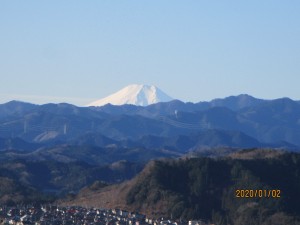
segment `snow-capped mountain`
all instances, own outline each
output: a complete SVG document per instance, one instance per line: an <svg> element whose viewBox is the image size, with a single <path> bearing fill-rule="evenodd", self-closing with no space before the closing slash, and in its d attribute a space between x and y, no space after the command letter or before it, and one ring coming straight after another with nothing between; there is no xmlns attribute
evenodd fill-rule
<svg viewBox="0 0 300 225"><path fill-rule="evenodd" d="M107 97L101 99L93 102L87 105L88 106L102 106L109 103L114 105L118 105L131 104L141 106L145 106L156 103L161 102L167 102L173 100L173 99L158 88L152 85L146 85L132 84Z"/></svg>

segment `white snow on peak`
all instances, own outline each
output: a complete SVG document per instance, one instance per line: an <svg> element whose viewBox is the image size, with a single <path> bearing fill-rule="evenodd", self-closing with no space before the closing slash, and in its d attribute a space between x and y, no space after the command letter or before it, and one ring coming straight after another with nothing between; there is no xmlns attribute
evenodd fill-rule
<svg viewBox="0 0 300 225"><path fill-rule="evenodd" d="M88 106L102 106L109 103L113 105L120 105L129 104L141 106L145 106L156 103L161 102L167 102L172 100L174 99L170 97L158 88L152 85L145 85L134 84L127 86L124 88L113 94L99 100L93 102L87 105Z"/></svg>

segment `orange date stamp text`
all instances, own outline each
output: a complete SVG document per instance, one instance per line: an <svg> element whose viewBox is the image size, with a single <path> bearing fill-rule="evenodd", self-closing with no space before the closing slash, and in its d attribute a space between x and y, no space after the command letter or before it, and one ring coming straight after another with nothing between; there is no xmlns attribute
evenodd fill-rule
<svg viewBox="0 0 300 225"><path fill-rule="evenodd" d="M260 189L239 189L235 190L235 197L238 198L280 198L281 192L281 190L273 189L274 190Z"/></svg>

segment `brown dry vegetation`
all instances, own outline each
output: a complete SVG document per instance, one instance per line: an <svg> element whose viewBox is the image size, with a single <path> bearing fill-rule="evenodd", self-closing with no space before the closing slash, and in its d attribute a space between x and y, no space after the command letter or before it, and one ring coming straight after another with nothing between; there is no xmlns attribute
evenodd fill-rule
<svg viewBox="0 0 300 225"><path fill-rule="evenodd" d="M282 151L273 151L267 149L263 150L245 150L222 159L200 158L189 158L174 160L160 160L149 163L141 173L131 180L117 185L103 187L96 184L83 189L77 196L71 196L66 200L60 202L61 205L78 205L90 207L111 208L119 208L131 211L137 211L153 218L166 217L193 219L202 218L214 221L223 221L218 224L241 224L246 224L245 221L253 221L247 224L255 224L259 221L263 224L273 224L274 220L279 221L293 221L284 224L298 224L299 220L296 215L299 215L300 209L296 199L299 199L299 187L300 155L295 153L286 153ZM280 189L282 194L281 199L261 198L240 199L233 197L236 189Z"/></svg>
<svg viewBox="0 0 300 225"><path fill-rule="evenodd" d="M102 187L98 189L93 188L93 185L85 188L80 191L80 193L74 198L66 199L57 203L64 206L78 205L87 207L110 208L119 208L130 211L138 211L142 213L147 215L158 216L167 215L168 202L164 201L159 201L155 204L149 204L149 202L145 202L133 204L127 204L126 200L129 192L133 187L144 180L151 172L154 165L153 161L148 164L140 174L131 180L119 184ZM147 197L151 199L151 196ZM150 193L150 195L153 194L155 193ZM164 159L160 161L165 161Z"/></svg>
<svg viewBox="0 0 300 225"><path fill-rule="evenodd" d="M244 150L235 152L230 154L229 157L233 159L242 159L246 160L261 159L267 159L276 158L284 154L285 152L282 150L264 149L250 149L248 150Z"/></svg>

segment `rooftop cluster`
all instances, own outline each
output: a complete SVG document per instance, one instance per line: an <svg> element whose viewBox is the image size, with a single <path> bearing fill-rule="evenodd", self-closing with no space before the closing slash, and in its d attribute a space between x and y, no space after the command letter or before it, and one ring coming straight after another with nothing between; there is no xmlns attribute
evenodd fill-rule
<svg viewBox="0 0 300 225"><path fill-rule="evenodd" d="M8 207L4 206L0 207L0 224L4 224L23 225L27 224L38 225L67 225L71 224L82 225L212 225L200 220L196 221L174 221L166 218L154 219L148 218L144 215L136 212L129 212L125 210L117 209L107 209L89 208L73 206L71 207L62 207L49 205L39 207L35 206L30 206Z"/></svg>

